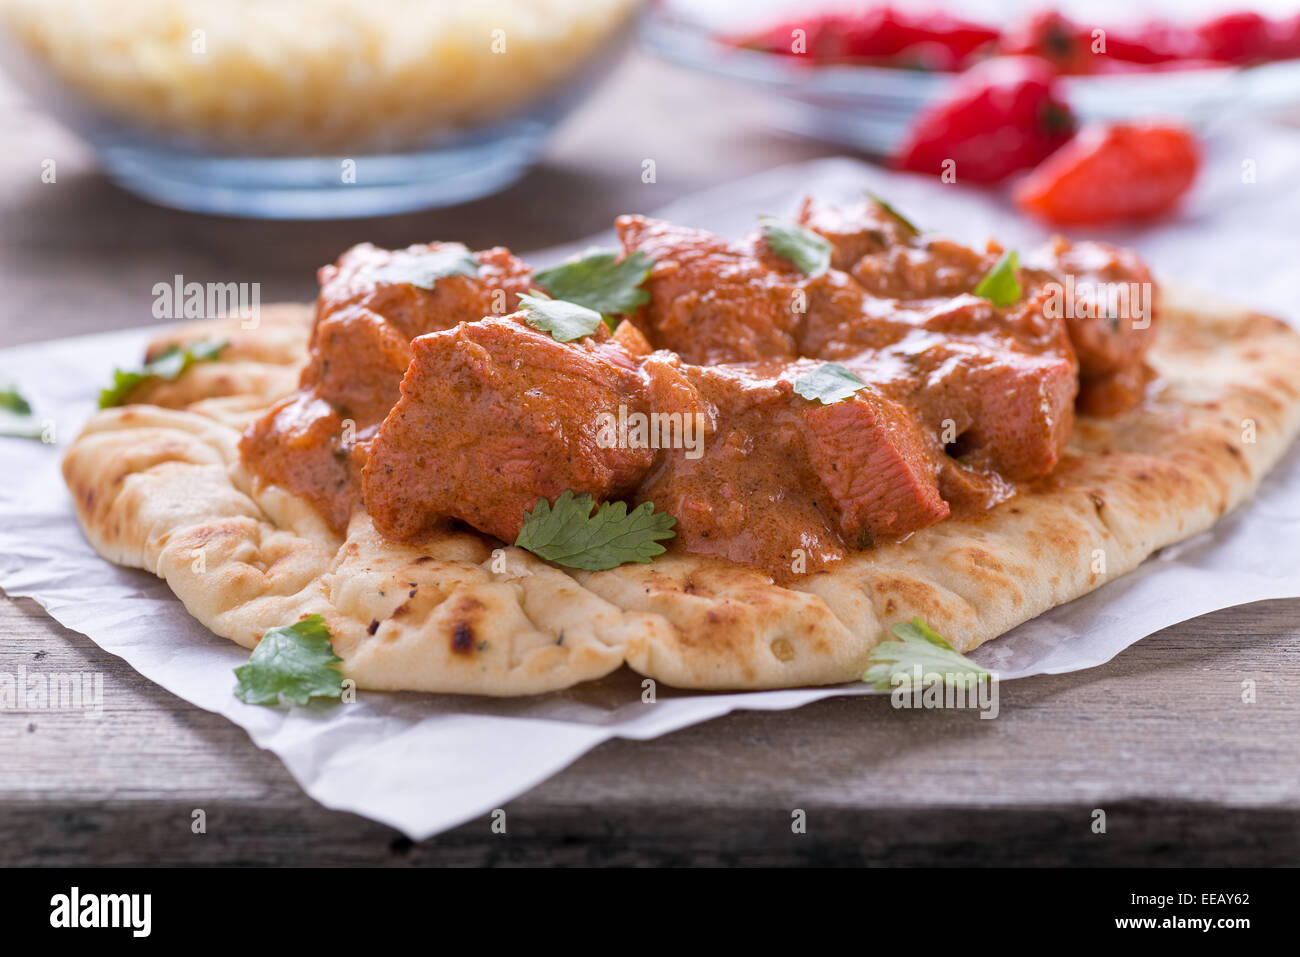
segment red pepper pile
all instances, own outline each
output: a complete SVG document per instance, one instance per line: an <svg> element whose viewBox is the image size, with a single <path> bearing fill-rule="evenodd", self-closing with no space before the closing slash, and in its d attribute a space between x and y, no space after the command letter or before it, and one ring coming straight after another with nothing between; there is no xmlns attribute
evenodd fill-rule
<svg viewBox="0 0 1300 957"><path fill-rule="evenodd" d="M1096 24L1081 24L1053 11L1041 11L1005 30L938 12L916 13L877 4L855 13L831 12L803 16L733 41L735 45L782 55L793 55L819 63L856 63L912 69L961 71L987 56L1028 54L1051 61L1059 74L1082 74L1256 63L1300 57L1300 14L1272 19L1253 12L1228 13L1193 25L1154 20L1135 26L1106 27Z"/></svg>
<svg viewBox="0 0 1300 957"><path fill-rule="evenodd" d="M1075 117L1056 89L1054 69L1044 60L1033 56L997 58L981 62L960 76L943 99L918 115L907 138L897 153L897 165L903 169L940 174L950 182L998 183L1017 171L1034 167L1069 140L1075 129Z"/></svg>
<svg viewBox="0 0 1300 957"><path fill-rule="evenodd" d="M1014 190L1019 207L1060 226L1152 218L1171 210L1193 183L1199 164L1199 149L1192 134L1175 126L1128 124L1088 127L1076 133L1074 116L1059 92L1051 63L1033 55L984 60L960 76L943 98L921 112L892 160L898 168L937 175L946 182L1000 183L1021 170L1033 170Z"/></svg>
<svg viewBox="0 0 1300 957"><path fill-rule="evenodd" d="M1154 20L1136 26L1109 28L1078 22L1052 10L1040 11L1004 30L942 13L919 13L877 4L855 13L829 12L804 16L730 43L818 63L852 63L961 73L941 98L920 113L891 160L899 168L937 175L949 182L996 184L1029 170L1012 192L1019 207L1055 224L1070 225L1146 219L1168 213L1191 187L1200 163L1200 151L1193 134L1176 126L1130 123L1080 129L1060 89L1057 76L1243 65L1300 57L1300 13L1272 19L1253 12L1235 12L1188 25Z"/></svg>

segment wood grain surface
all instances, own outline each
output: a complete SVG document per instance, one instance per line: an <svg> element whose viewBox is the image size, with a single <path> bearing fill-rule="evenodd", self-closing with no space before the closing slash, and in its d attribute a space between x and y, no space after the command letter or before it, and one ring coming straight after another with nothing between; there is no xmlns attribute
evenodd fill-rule
<svg viewBox="0 0 1300 957"><path fill-rule="evenodd" d="M28 669L103 674L104 714L0 712L0 864L727 864L792 863L913 864L1300 864L1300 601L1265 602L1204 616L1150 636L1102 668L1003 684L999 719L982 722L974 712L895 712L884 698L837 698L790 712L741 712L649 742L611 741L507 806L507 833L494 834L486 817L417 845L378 823L322 808L301 792L275 757L254 747L242 730L167 693L80 635L58 626L31 601L0 598L0 673ZM152 285L177 273L202 281L260 281L263 301L312 298L315 268L360 239L391 246L437 238L529 250L603 230L621 212L648 211L696 189L831 150L761 132L756 97L633 55L555 137L542 163L520 183L495 197L452 209L380 219L321 223L250 222L157 209L122 193L97 174L85 149L10 88L0 90L0 345L149 323ZM658 183L639 181L645 158L656 159ZM57 160L57 182L40 182L41 161ZM191 834L192 811L207 815L207 834ZM1106 834L1092 832L1094 809L1107 812ZM794 811L806 812L806 834L791 832ZM1246 680L1255 682L1256 701L1241 700Z"/></svg>

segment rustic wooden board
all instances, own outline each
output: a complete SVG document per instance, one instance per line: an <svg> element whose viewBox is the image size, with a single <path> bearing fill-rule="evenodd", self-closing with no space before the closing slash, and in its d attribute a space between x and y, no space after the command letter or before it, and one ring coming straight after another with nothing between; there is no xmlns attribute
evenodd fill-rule
<svg viewBox="0 0 1300 957"><path fill-rule="evenodd" d="M169 695L84 637L57 626L32 601L0 598L0 671L95 672L103 674L105 707L98 720L71 713L0 713L0 864L328 864L783 863L1300 864L1300 601L1267 602L1224 611L1165 630L1091 672L1008 682L994 722L966 713L893 711L884 698L831 700L792 712L739 713L650 742L610 741L507 807L507 834L493 834L487 817L417 846L384 826L318 806L300 791L276 758L254 747L240 728ZM263 301L314 295L313 269L359 239L395 246L437 237L526 249L567 241L607 226L617 212L649 210L704 185L822 153L818 147L759 134L751 121L763 103L634 56L599 95L561 131L542 165L511 191L452 210L342 223L260 223L190 215L154 208L115 190L90 168L85 151L11 91L0 86L0 341L4 345L150 322L151 286L177 273L203 281L261 281ZM40 183L40 162L57 159L58 182ZM642 159L656 159L658 183L640 183ZM707 112L684 108L703 96L728 106ZM1095 807L1109 815L1106 835L1090 830ZM191 834L191 813L206 811L207 834ZM795 808L807 812L807 834L790 831ZM1246 679L1257 682L1256 703L1240 700Z"/></svg>
<svg viewBox="0 0 1300 957"><path fill-rule="evenodd" d="M59 627L29 600L0 604L0 671L102 672L105 706L99 719L72 713L5 714L1 723L7 773L0 777L0 864L113 863L747 863L797 861L892 863L1300 863L1300 628L1300 601L1268 602L1226 610L1159 632L1093 671L1004 683L999 718L984 722L973 712L895 712L884 698L836 699L791 712L742 712L648 742L611 741L506 807L507 834L493 834L488 817L416 846L382 825L319 807L299 790L277 759L253 746L241 729L168 694L80 635ZM196 807L207 813L207 834L192 835L189 822ZM1091 833L1093 809L1107 811L1107 834ZM807 812L807 834L792 834L793 810ZM1244 679L1256 680L1256 703L1240 700ZM635 695L635 680L625 675L611 679Z"/></svg>

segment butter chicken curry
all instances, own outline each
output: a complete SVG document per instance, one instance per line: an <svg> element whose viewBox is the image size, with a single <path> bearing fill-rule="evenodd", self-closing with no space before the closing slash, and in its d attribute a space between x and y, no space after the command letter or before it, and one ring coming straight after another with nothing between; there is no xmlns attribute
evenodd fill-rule
<svg viewBox="0 0 1300 957"><path fill-rule="evenodd" d="M554 270L538 274L503 247L476 252L441 242L392 252L362 244L323 270L309 357L298 391L271 408L242 438L241 455L256 477L305 497L340 533L360 507L389 539L407 541L456 522L511 543L541 499L553 504L566 490L602 502L646 503L677 520L671 548L738 562L785 581L882 542L897 541L956 512L990 508L1054 469L1070 436L1076 412L1117 416L1138 402L1152 374L1143 359L1153 337L1150 323L1090 317L1089 310L1048 308L1067 274L1079 291L1105 284L1151 284L1150 274L1133 254L1104 244L1057 241L1022 265L992 242L982 250L922 234L879 201L835 210L806 201L796 222L769 222L739 242L636 215L617 220L622 251L583 262L595 290L640 263L628 309L564 302ZM638 440L609 442L609 425L656 416L700 429L691 450ZM584 335L560 334L537 310L558 316L606 314ZM847 382L829 394L801 384Z"/></svg>

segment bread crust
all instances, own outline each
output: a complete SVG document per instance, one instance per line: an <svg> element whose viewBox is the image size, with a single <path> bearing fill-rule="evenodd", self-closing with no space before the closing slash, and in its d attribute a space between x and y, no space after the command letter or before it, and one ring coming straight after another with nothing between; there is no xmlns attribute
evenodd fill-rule
<svg viewBox="0 0 1300 957"><path fill-rule="evenodd" d="M144 403L98 412L68 450L63 471L86 536L104 558L164 577L191 614L217 633L251 649L265 630L314 613L325 617L346 674L362 688L514 696L552 691L605 675L625 663L642 674L683 689L761 689L856 681L891 624L920 615L963 653L1132 569L1156 550L1200 533L1248 497L1289 445L1300 425L1300 334L1280 320L1227 306L1213 306L1176 288L1165 288L1151 361L1159 375L1140 407L1114 420L1080 417L1065 457L1052 474L1011 500L977 516L946 519L897 544L877 547L783 588L753 569L671 551L651 563L591 573L567 571L472 532L439 533L410 546L384 540L362 512L339 537L305 501L256 480L238 459L239 432L271 403L294 388L305 355L312 308L290 305L266 308L259 330L208 322L171 331L158 344L217 336L231 340L221 357L136 397Z"/></svg>

